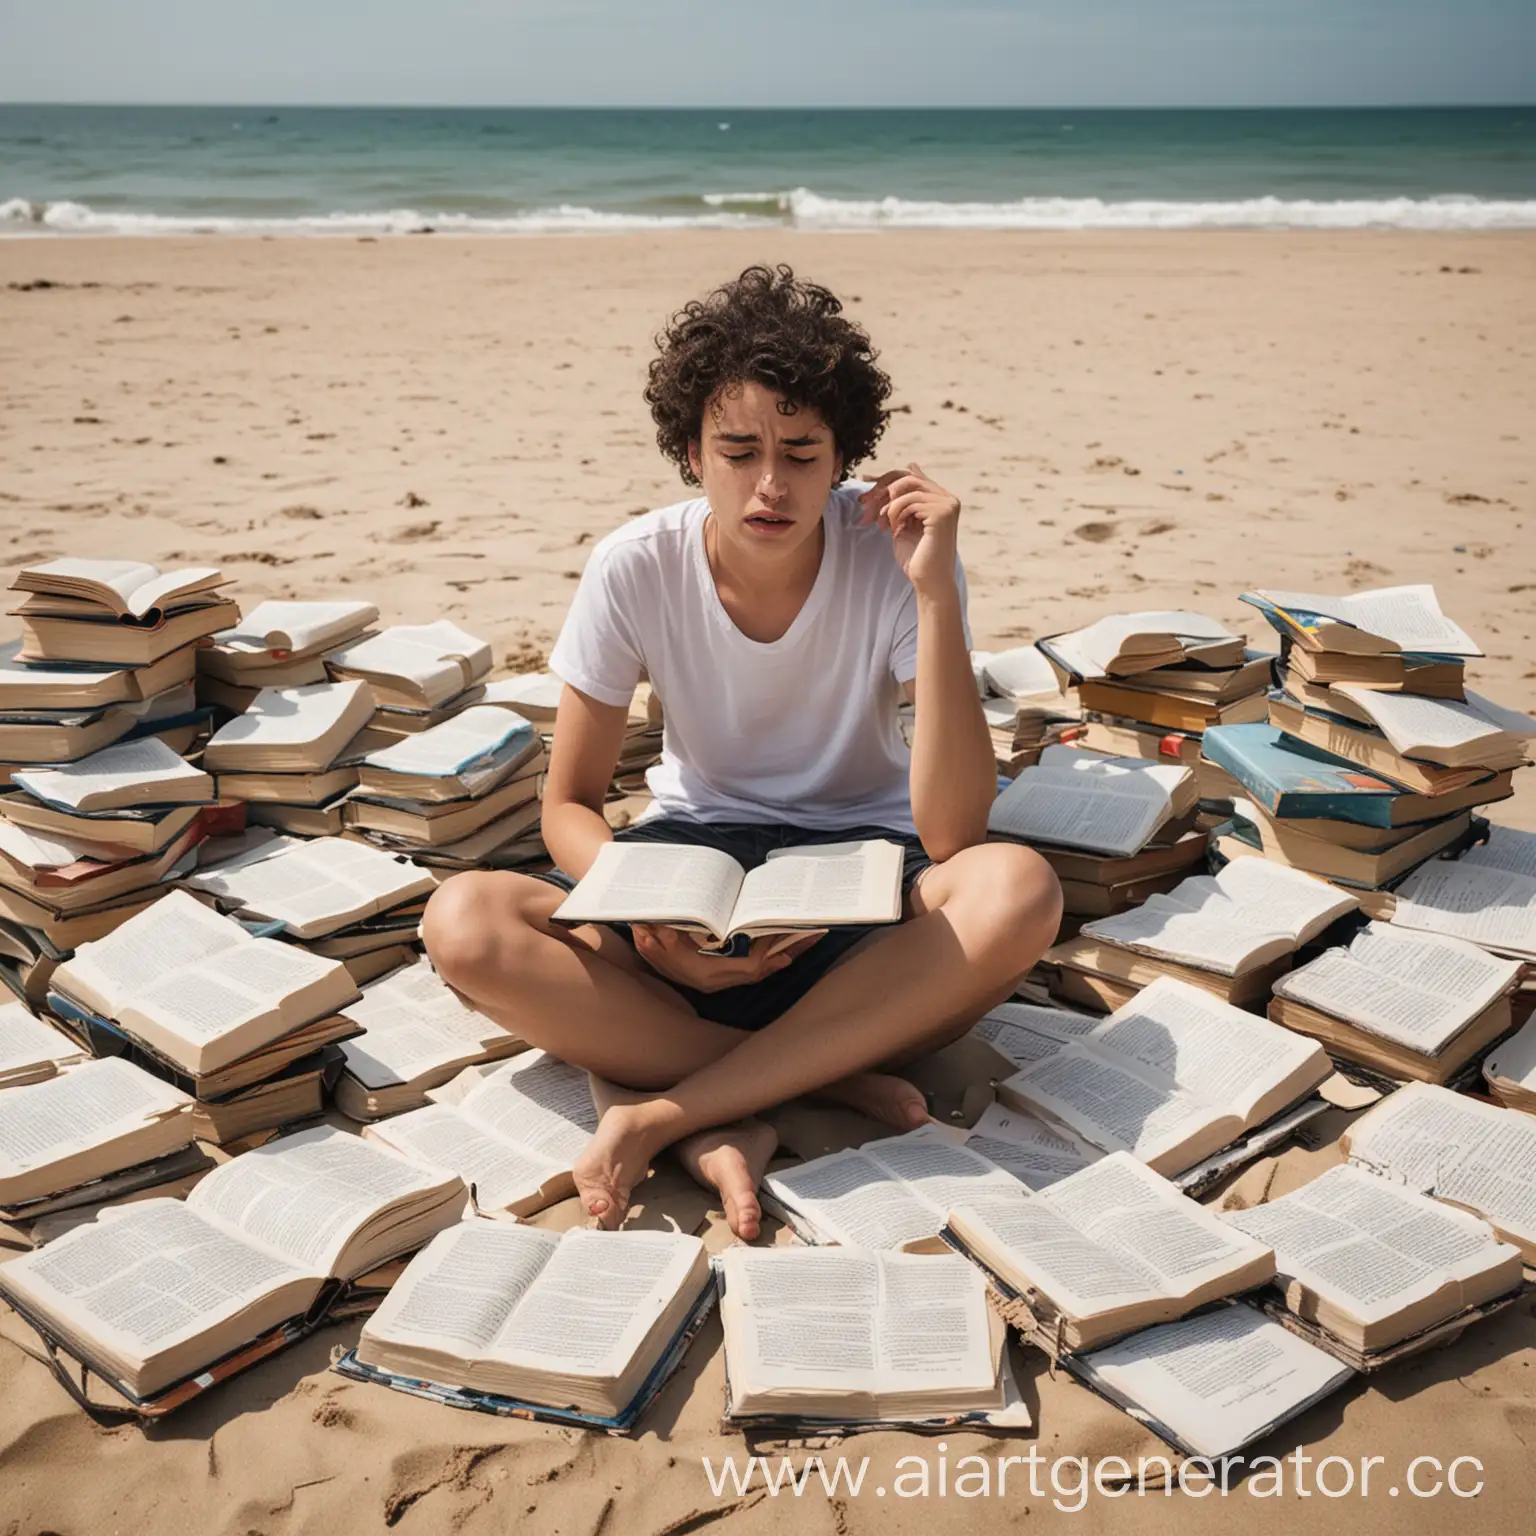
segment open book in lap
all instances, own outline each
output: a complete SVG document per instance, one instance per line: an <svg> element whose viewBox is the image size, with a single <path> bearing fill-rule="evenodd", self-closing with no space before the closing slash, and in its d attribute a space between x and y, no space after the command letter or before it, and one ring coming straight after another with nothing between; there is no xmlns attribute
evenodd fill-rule
<svg viewBox="0 0 1536 1536"><path fill-rule="evenodd" d="M708 1258L700 1239L682 1233L570 1231L563 1234L472 1219L440 1234L413 1260L361 1334L356 1357L365 1364L395 1374L492 1393L536 1405L617 1419L628 1409L710 1285Z"/></svg>
<svg viewBox="0 0 1536 1536"><path fill-rule="evenodd" d="M764 1415L838 1422L907 1421L1000 1410L1005 1402L1004 1327L986 1305L984 1276L960 1258L944 1255L903 1255L859 1249L765 1249L733 1245L718 1261L724 1287L722 1310L730 1418Z"/></svg>
<svg viewBox="0 0 1536 1536"><path fill-rule="evenodd" d="M1249 1210L1225 1213L1225 1221L1274 1249L1279 1284L1288 1308L1359 1351L1381 1350L1520 1285L1523 1261L1519 1249L1499 1241L1484 1221L1354 1165L1337 1165L1292 1193Z"/></svg>
<svg viewBox="0 0 1536 1536"><path fill-rule="evenodd" d="M325 1126L274 1141L231 1160L199 1182L185 1202L158 1198L111 1209L33 1254L0 1265L0 1293L45 1327L74 1355L137 1400L155 1394L310 1307L328 1278L348 1279L415 1247L458 1219L466 1191L456 1177L425 1169L340 1131Z"/></svg>
<svg viewBox="0 0 1536 1536"><path fill-rule="evenodd" d="M1274 1254L1264 1242L1246 1238L1238 1242L1224 1223L1128 1153L1110 1155L1037 1193L979 1210L960 1208L950 1212L945 1238L1021 1295L1037 1316L1041 1343L1052 1351L1089 1349L1138 1329L1173 1320L1213 1301L1263 1284L1274 1275Z"/></svg>
<svg viewBox="0 0 1536 1536"><path fill-rule="evenodd" d="M1184 983L1161 977L1086 1035L1010 1076L997 1089L1003 1104L1032 1111L1064 1125L1104 1151L1127 1151L1170 1178L1202 1161L1305 1096L1333 1073L1322 1046L1224 1003Z"/></svg>
<svg viewBox="0 0 1536 1536"><path fill-rule="evenodd" d="M586 875L552 916L563 923L622 922L657 923L697 933L720 945L737 935L795 934L837 926L900 922L904 852L900 844L883 838L856 843L823 844L769 851L765 863L749 871L721 850L691 845L633 842L604 844Z"/></svg>

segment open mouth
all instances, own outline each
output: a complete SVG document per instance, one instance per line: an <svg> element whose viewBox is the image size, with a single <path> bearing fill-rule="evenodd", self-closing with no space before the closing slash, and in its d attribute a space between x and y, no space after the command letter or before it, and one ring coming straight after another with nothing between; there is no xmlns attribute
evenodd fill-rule
<svg viewBox="0 0 1536 1536"><path fill-rule="evenodd" d="M765 531L773 531L785 529L793 525L793 519L781 515L768 513L750 514L746 520L749 526Z"/></svg>

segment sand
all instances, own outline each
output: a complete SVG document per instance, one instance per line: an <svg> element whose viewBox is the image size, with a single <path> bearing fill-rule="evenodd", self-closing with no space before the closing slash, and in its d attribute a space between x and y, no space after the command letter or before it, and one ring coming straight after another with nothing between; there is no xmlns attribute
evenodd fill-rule
<svg viewBox="0 0 1536 1536"><path fill-rule="evenodd" d="M785 260L840 292L880 345L900 405L874 470L914 460L960 495L975 642L996 648L1128 607L1193 606L1260 636L1237 592L1254 584L1334 590L1425 580L1488 651L1473 679L1499 702L1536 707L1536 571L1529 424L1536 414L1536 237L1283 234L814 236L785 233L572 240L0 241L0 568L68 553L219 564L240 579L239 597L360 595L403 622L450 616L493 641L505 671L537 666L548 652L591 541L627 516L685 494L657 453L640 393L652 335L674 306L755 259ZM1262 1449L1357 1458L1353 1496L1088 1499L1028 1490L1016 1468L1002 1497L939 1497L937 1463L988 1449L972 1434L938 1444L882 1434L848 1444L871 1461L861 1497L712 1496L698 1458L744 1448L718 1431L722 1378L717 1329L707 1330L633 1443L469 1415L343 1381L324 1367L357 1324L324 1332L150 1432L93 1428L35 1363L0 1340L0 1531L499 1531L664 1535L706 1528L894 1532L988 1528L1290 1529L1301 1517L1324 1528L1441 1530L1460 1517L1487 1533L1529 1530L1529 1448L1536 1442L1535 1329L1528 1300L1455 1345L1325 1401ZM1019 1357L1039 1432L987 1454L1157 1455L1151 1436L1027 1354ZM1479 1457L1485 1488L1477 1500L1412 1498L1403 1474L1414 1455ZM802 1156L871 1132L851 1119L789 1111L784 1138ZM930 1497L896 1497L901 1456L930 1456ZM1282 1159L1277 1189L1338 1155L1326 1147ZM1536 828L1536 792L1527 788L1498 819ZM1385 1457L1361 1499L1358 1457Z"/></svg>

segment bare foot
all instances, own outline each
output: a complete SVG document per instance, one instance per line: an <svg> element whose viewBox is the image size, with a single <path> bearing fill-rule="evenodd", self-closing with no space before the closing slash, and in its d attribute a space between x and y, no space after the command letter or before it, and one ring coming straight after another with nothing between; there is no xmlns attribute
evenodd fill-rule
<svg viewBox="0 0 1536 1536"><path fill-rule="evenodd" d="M604 1110L592 1139L574 1164L573 1172L577 1192L588 1215L596 1218L604 1230L616 1230L627 1212L631 1191L646 1177L656 1145L648 1129L643 1105L616 1104Z"/></svg>
<svg viewBox="0 0 1536 1536"><path fill-rule="evenodd" d="M680 1141L675 1150L684 1167L698 1183L719 1192L730 1229L738 1238L749 1242L759 1235L762 1215L756 1191L777 1145L777 1134L771 1126L757 1119L748 1119L723 1127L713 1128Z"/></svg>
<svg viewBox="0 0 1536 1536"><path fill-rule="evenodd" d="M861 1072L830 1084L818 1092L817 1096L855 1109L874 1119L902 1131L912 1130L930 1120L924 1095L913 1084L895 1075L876 1072Z"/></svg>

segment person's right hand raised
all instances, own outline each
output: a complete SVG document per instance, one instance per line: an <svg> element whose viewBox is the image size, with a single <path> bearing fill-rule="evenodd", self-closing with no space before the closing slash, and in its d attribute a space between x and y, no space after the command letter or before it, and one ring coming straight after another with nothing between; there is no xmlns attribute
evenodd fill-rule
<svg viewBox="0 0 1536 1536"><path fill-rule="evenodd" d="M783 935L766 935L753 939L748 955L737 959L701 954L698 937L667 926L634 924L631 929L637 952L661 977L698 991L711 992L753 983L783 968L823 936L819 931L800 937L776 953L769 953L774 944L782 941Z"/></svg>

